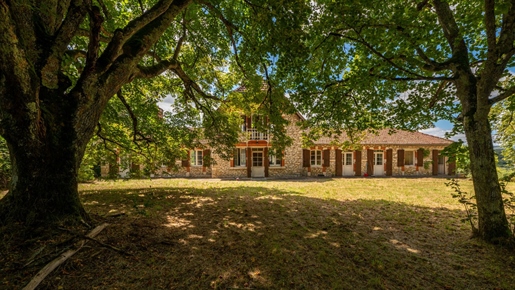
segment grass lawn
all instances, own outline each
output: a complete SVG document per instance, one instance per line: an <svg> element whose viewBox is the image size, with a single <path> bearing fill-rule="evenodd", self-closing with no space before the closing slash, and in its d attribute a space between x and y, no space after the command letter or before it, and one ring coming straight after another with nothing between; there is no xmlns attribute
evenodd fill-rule
<svg viewBox="0 0 515 290"><path fill-rule="evenodd" d="M44 280L40 289L354 289L515 289L515 251L493 246L471 238L470 226L460 220L464 217L463 207L451 197L451 189L445 186L446 179L424 178L357 178L343 179L315 178L301 180L269 181L223 181L207 179L167 179L101 182L80 185L82 201L96 223L107 222L111 224L96 238L131 255L126 255L92 241ZM20 241L15 234L4 229L0 257L0 288L21 288L50 260L78 240L66 230L56 230L51 237ZM462 180L463 190L472 191L471 181ZM87 229L73 228L74 232L87 233Z"/></svg>

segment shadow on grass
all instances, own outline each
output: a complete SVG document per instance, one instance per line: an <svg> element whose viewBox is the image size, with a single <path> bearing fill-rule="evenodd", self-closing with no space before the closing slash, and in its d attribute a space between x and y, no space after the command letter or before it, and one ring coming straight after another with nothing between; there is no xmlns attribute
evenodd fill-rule
<svg viewBox="0 0 515 290"><path fill-rule="evenodd" d="M95 245L80 252L44 282L46 288L80 289L84 287L103 289L188 289L227 288L314 289L443 289L475 289L496 288L507 289L515 285L514 253L469 239L470 229L459 220L464 216L461 211L438 208L427 208L380 200L361 200L345 201L310 198L294 193L268 188L243 186L239 188L161 188L157 189L145 188L121 190L82 191L82 199L87 209L94 215L105 216L123 212L124 216L105 218L112 224L98 238L135 256L129 257Z"/></svg>

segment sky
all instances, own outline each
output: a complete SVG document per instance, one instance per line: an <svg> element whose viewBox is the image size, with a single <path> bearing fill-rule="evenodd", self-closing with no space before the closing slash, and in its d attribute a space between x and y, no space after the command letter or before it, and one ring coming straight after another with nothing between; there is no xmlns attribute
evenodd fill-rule
<svg viewBox="0 0 515 290"><path fill-rule="evenodd" d="M452 130L453 126L449 121L445 120L441 120L433 124L435 127L423 130L420 130L420 132L431 135L443 138L445 138L445 133L449 132ZM450 139L454 141L458 141L460 139L465 142L466 140L465 135L463 134L458 134L454 136L450 138Z"/></svg>

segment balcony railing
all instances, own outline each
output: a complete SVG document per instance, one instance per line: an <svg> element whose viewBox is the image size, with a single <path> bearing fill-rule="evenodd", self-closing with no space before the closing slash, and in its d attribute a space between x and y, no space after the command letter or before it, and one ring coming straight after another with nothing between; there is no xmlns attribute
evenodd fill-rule
<svg viewBox="0 0 515 290"><path fill-rule="evenodd" d="M269 139L269 135L268 132L261 132L255 129L247 129L247 132L249 140L267 140Z"/></svg>

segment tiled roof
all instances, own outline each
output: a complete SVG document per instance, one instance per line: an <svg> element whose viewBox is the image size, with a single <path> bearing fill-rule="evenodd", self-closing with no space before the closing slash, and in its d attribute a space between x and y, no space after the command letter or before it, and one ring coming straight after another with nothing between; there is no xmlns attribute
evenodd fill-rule
<svg viewBox="0 0 515 290"><path fill-rule="evenodd" d="M444 145L444 146L452 144L454 141L418 132L413 132L401 130L397 130L390 134L389 129L378 130L378 133L368 133L366 137L360 142L363 145ZM313 143L317 144L330 144L335 138L323 137ZM343 134L335 140L340 142L348 141L346 134Z"/></svg>

